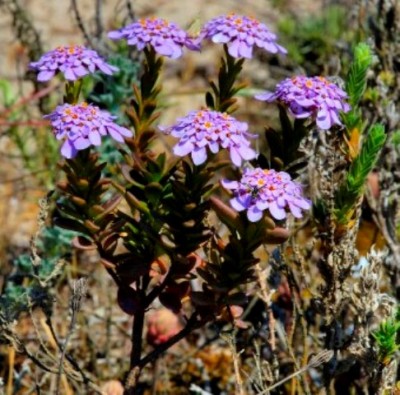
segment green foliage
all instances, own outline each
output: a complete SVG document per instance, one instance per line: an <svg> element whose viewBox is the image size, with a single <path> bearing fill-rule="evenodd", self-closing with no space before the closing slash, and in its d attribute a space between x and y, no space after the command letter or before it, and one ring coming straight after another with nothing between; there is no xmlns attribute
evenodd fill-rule
<svg viewBox="0 0 400 395"><path fill-rule="evenodd" d="M397 316L381 322L379 327L372 335L374 338L378 347L379 352L379 356L382 363L387 364L393 357L395 353L399 350L400 346L398 339L399 338L400 324L399 318L397 313Z"/></svg>
<svg viewBox="0 0 400 395"><path fill-rule="evenodd" d="M127 114L134 128L135 134L138 140L136 145L138 149L143 149L148 146L150 140L154 138L154 132L150 130L152 123L157 119L159 115L156 111L158 108L157 97L161 90L161 86L158 82L163 63L163 59L156 56L154 49L144 49L145 58L143 66L143 72L141 76L139 84L133 84L133 97L130 103L132 107L128 109Z"/></svg>
<svg viewBox="0 0 400 395"><path fill-rule="evenodd" d="M214 174L215 166L197 166L183 162L180 171L176 172L171 180L171 193L165 202L167 210L163 217L164 221L168 224L168 237L178 246L176 251L180 254L185 255L195 250L210 237L210 231L204 222L209 206L204 197L209 193L213 186L210 182Z"/></svg>
<svg viewBox="0 0 400 395"><path fill-rule="evenodd" d="M127 180L131 182L131 186L127 188L127 200L131 207L141 210L141 219L130 219L130 227L135 223L136 233L140 232L144 234L140 237L128 237L132 248L133 239L136 244L145 239L145 233L154 235L149 248L157 253L155 242L172 256L185 256L198 249L200 245L210 238L210 231L204 220L210 207L206 198L215 185L210 181L213 177L216 170L226 164L225 162L216 163L205 166L197 166L185 161L181 161L176 164L172 163L165 165L165 154L160 154L155 161L146 163L148 172L139 172L138 169L131 170Z"/></svg>
<svg viewBox="0 0 400 395"><path fill-rule="evenodd" d="M105 197L109 193L110 183L108 179L102 178L102 172L107 163L99 163L99 155L85 151L80 151L76 159L72 160L65 160L60 166L67 176L67 182L61 182L57 184L58 188L62 193L61 197L57 202L57 209L54 216L54 220L55 224L63 228L79 232L91 238L93 235L98 234L100 229L105 229L107 225L112 219L109 214L112 212L120 200L118 196L110 197L105 202ZM99 234L96 240L101 237Z"/></svg>
<svg viewBox="0 0 400 395"><path fill-rule="evenodd" d="M77 236L77 233L73 231L67 230L57 227L47 226L42 229L41 234L36 244L38 249L49 257L56 258L60 258L71 252L71 242L74 237Z"/></svg>
<svg viewBox="0 0 400 395"><path fill-rule="evenodd" d="M316 75L321 74L331 58L333 54L338 52L337 43L344 40L350 43L352 32L348 30L347 21L347 11L344 7L338 6L330 6L325 8L322 15L313 15L304 19L299 19L297 15L285 16L279 20L278 27L283 46L288 49L288 59L292 60L296 65L305 68L307 74L312 75Z"/></svg>
<svg viewBox="0 0 400 395"><path fill-rule="evenodd" d="M121 153L118 149L117 145L113 139L109 138L103 140L102 145L98 147L98 151L100 155L101 161L115 167L122 162L123 157ZM105 176L109 176L112 172L111 167L107 167L109 168L104 169L105 173L104 172ZM110 172L107 171L110 170Z"/></svg>
<svg viewBox="0 0 400 395"><path fill-rule="evenodd" d="M360 43L355 47L354 54L354 59L350 67L346 81L346 91L349 96L349 102L352 107L357 106L363 95L365 91L366 86L367 74L368 70L371 65L372 61L372 52L370 47L365 43Z"/></svg>
<svg viewBox="0 0 400 395"><path fill-rule="evenodd" d="M271 127L266 128L265 133L265 137L268 144L268 152L260 154L257 159L258 165L263 168L272 168L276 170L280 170L292 164L296 160L300 158L302 154L299 150L300 143L310 130L306 125L307 120L301 119L296 119L292 122L290 119L288 110L282 105L278 103L280 126L280 130L276 130ZM299 163L297 164L300 166L303 164Z"/></svg>
<svg viewBox="0 0 400 395"><path fill-rule="evenodd" d="M121 53L115 53L107 58L107 62L112 65L118 67L119 71L111 76L101 73L96 73L92 76L94 85L88 95L88 101L95 103L102 108L107 110L117 117L117 122L125 124L128 120L125 113L125 109L128 104L129 100L132 96L132 85L138 82L138 76L140 67L140 63L127 57Z"/></svg>
<svg viewBox="0 0 400 395"><path fill-rule="evenodd" d="M23 312L28 311L29 299L29 293L26 287L21 285L16 284L13 282L9 282L6 286L3 293L0 297L0 302L1 306L0 311L9 321L16 319Z"/></svg>
<svg viewBox="0 0 400 395"><path fill-rule="evenodd" d="M84 79L79 79L75 81L67 81L65 85L65 88L64 103L75 104L79 102L81 100L79 100L82 88L84 84ZM86 81L88 80L87 78Z"/></svg>
<svg viewBox="0 0 400 395"><path fill-rule="evenodd" d="M232 113L237 109L236 100L234 97L239 91L246 86L243 84L237 84L236 80L242 69L244 61L244 59L235 60L228 52L227 47L224 45L225 58L222 58L222 62L219 70L218 79L218 85L211 81L210 83L211 91L206 93L205 101L208 107L214 110L222 112Z"/></svg>
<svg viewBox="0 0 400 395"><path fill-rule="evenodd" d="M354 58L350 66L346 81L345 89L349 96L349 102L351 106L351 110L347 113L342 115L346 126L349 131L355 128L361 130L363 129L362 120L362 116L359 104L366 90L367 84L367 73L372 63L372 52L370 47L365 43L360 43L355 47L354 54Z"/></svg>
<svg viewBox="0 0 400 395"><path fill-rule="evenodd" d="M48 188L52 188L55 180L55 169L58 158L58 145L55 139L48 138L48 131L46 127L39 128L30 113L29 99L26 106L19 105L17 96L14 92L12 85L9 81L0 79L0 108L2 108L0 115L2 119L2 131L12 142L16 149L16 154L21 161L25 169L42 185Z"/></svg>
<svg viewBox="0 0 400 395"><path fill-rule="evenodd" d="M5 109L6 108L7 108L14 104L16 100L16 96L13 94L12 87L11 83L7 80L1 78L0 82L1 102Z"/></svg>
<svg viewBox="0 0 400 395"><path fill-rule="evenodd" d="M313 202L312 212L314 221L319 225L323 227L330 226L325 222L329 221L329 210L326 204L323 199L319 198Z"/></svg>
<svg viewBox="0 0 400 395"><path fill-rule="evenodd" d="M163 257L168 256L167 263L162 263L161 270L169 269L168 274L159 297L162 304L175 311L179 311L182 306L181 299L189 287L190 273L196 260L189 256L211 237L211 233L204 220L208 211L208 204L203 197L211 190L212 185L209 181L212 176L213 167L197 167L186 162L166 164L164 153L151 160L147 158L146 162L129 170L124 170L126 179L129 185L124 193L127 202L132 210L132 215L126 215L120 212L119 216L125 221L121 230L125 236L123 240L125 246L129 252L118 257L117 272L121 275L122 281L128 285L134 281L140 283L142 277L145 283L150 268ZM149 297L145 303L150 303L153 299Z"/></svg>
<svg viewBox="0 0 400 395"><path fill-rule="evenodd" d="M236 288L241 284L253 281L255 279L254 266L258 261L253 255L254 250L258 248L263 242L265 238L265 224L254 224L243 220L243 233L238 237L234 233L229 239L229 243L221 242L214 242L213 248L214 250L211 255L211 260L205 268L199 269L199 273L207 284L207 289L212 290L217 293L224 294Z"/></svg>
<svg viewBox="0 0 400 395"><path fill-rule="evenodd" d="M12 274L8 277L5 289L3 293L0 297L1 312L10 320L16 319L18 315L37 305L52 305L48 291L42 284L55 273L57 265L61 259L69 253L71 249L71 242L76 233L64 229L47 226L41 229L40 235L35 244L36 253L41 256L39 265L34 267L31 254L23 254L17 257L13 263L14 268Z"/></svg>
<svg viewBox="0 0 400 395"><path fill-rule="evenodd" d="M117 48L116 52L111 55L107 58L108 63L118 67L119 71L111 76L101 73L96 73L92 75L92 83L88 92L84 92L89 102L96 103L99 107L104 109L116 116L118 124L126 124L129 120L126 114L126 109L133 94L132 85L138 82L138 76L140 67L140 63L136 60L128 57L124 48ZM99 148L101 161L107 162L109 164L114 165L122 162L122 156L118 150L115 143L112 139L106 139Z"/></svg>
<svg viewBox="0 0 400 395"><path fill-rule="evenodd" d="M391 137L391 142L395 148L396 150L400 151L400 130L395 130L397 131L394 131Z"/></svg>
<svg viewBox="0 0 400 395"><path fill-rule="evenodd" d="M349 220L361 195L362 195L365 182L369 173L373 168L378 158L380 152L386 140L386 136L384 126L379 124L374 124L369 130L366 136L359 153L352 163L343 183L336 194L335 199L335 213L339 222L343 224Z"/></svg>

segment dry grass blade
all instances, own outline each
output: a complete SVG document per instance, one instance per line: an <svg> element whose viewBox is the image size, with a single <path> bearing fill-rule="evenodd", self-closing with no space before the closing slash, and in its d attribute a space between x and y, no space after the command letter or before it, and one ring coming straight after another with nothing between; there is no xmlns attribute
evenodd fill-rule
<svg viewBox="0 0 400 395"><path fill-rule="evenodd" d="M73 283L73 293L71 301L71 305L72 315L70 324L61 353L57 377L56 394L60 394L60 389L61 381L63 370L63 365L65 357L68 342L71 336L75 326L76 322L77 314L81 308L82 302L86 294L87 289L86 278L82 278Z"/></svg>
<svg viewBox="0 0 400 395"><path fill-rule="evenodd" d="M299 370L291 374L258 394L259 395L268 394L272 390L280 386L285 383L289 380L303 373L309 369L315 367L317 367L329 361L333 356L334 352L331 350L324 350L317 354L316 356L312 357L310 361L306 366Z"/></svg>

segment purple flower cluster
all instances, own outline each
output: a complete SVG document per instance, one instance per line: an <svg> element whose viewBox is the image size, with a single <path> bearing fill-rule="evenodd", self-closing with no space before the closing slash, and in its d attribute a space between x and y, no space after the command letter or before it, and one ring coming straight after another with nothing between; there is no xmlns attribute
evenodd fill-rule
<svg viewBox="0 0 400 395"><path fill-rule="evenodd" d="M190 153L194 164L199 165L205 162L207 158L207 146L211 152L215 154L222 148L229 150L230 156L233 163L237 166L241 166L242 160L250 160L256 158L256 153L250 146L249 138L254 136L248 132L248 125L244 122L240 122L228 114L209 110L202 110L200 111L193 111L183 118L178 119L176 124L168 128L159 128L165 132L180 139L180 140L173 150L174 154L178 156L184 156Z"/></svg>
<svg viewBox="0 0 400 395"><path fill-rule="evenodd" d="M149 18L147 19L142 19L134 23L115 31L109 32L108 37L112 39L126 39L129 45L136 46L138 50L142 50L147 46L151 46L158 54L169 57L173 59L179 58L183 52L183 46L193 50L199 50L199 46L195 44L185 31L178 27L175 23L170 23L162 18Z"/></svg>
<svg viewBox="0 0 400 395"><path fill-rule="evenodd" d="M114 123L115 117L95 106L83 102L77 105L65 104L58 106L54 112L43 117L50 120L55 135L58 140L64 140L61 150L61 154L68 159L74 158L79 150L83 150L92 145L97 146L101 145L101 137L109 135L118 142L124 143L124 137L129 137L133 136L131 131Z"/></svg>
<svg viewBox="0 0 400 395"><path fill-rule="evenodd" d="M288 78L278 84L274 93L268 92L263 93L256 96L257 99L270 102L274 101L278 101L286 105L295 118L300 118L315 117L317 126L321 129L326 130L330 129L334 125L342 125L339 116L340 111L347 112L350 110L350 105L345 101L348 96L345 92L336 85L323 77L314 77L296 76L298 77Z"/></svg>
<svg viewBox="0 0 400 395"><path fill-rule="evenodd" d="M264 49L272 53L287 53L286 49L276 43L276 35L269 30L266 25L253 18L246 16L240 16L233 13L228 15L220 16L213 19L206 23L202 29L199 36L199 40L210 39L215 43L222 43L227 44L229 53L232 57L239 58L251 58L254 46Z"/></svg>
<svg viewBox="0 0 400 395"><path fill-rule="evenodd" d="M225 189L232 190L234 196L230 201L231 206L238 211L242 211L247 210L247 216L250 222L258 222L262 217L264 210L268 209L272 217L278 220L286 218L287 207L296 218L302 218L302 210L308 210L311 206L311 202L303 197L301 185L292 181L290 175L284 172L277 172L274 170L266 170L259 168L255 169L245 169L244 173L240 181L235 181L223 180L221 183Z"/></svg>
<svg viewBox="0 0 400 395"><path fill-rule="evenodd" d="M79 79L88 74L93 73L99 70L104 73L110 75L119 70L118 68L106 63L104 59L100 57L96 51L80 46L61 46L46 53L36 62L30 63L30 68L38 72L38 81L47 81L54 77L56 73L60 72L64 74L65 79L72 81Z"/></svg>

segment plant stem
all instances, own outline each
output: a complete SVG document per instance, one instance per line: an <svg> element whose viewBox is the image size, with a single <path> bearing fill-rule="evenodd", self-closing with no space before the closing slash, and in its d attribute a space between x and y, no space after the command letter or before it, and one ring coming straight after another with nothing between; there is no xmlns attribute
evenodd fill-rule
<svg viewBox="0 0 400 395"><path fill-rule="evenodd" d="M61 348L61 352L58 369L56 384L56 395L60 394L60 386L64 368L63 364L65 359L67 346L76 325L77 315L81 307L82 300L85 296L86 290L86 279L82 278L75 282L73 286L73 293L71 301L71 314L72 314L70 323L66 337L64 343Z"/></svg>
<svg viewBox="0 0 400 395"><path fill-rule="evenodd" d="M141 357L142 347L142 338L144 323L145 310L146 309L142 308L135 314L133 323L131 341L132 339L132 347L130 359L130 371L138 365Z"/></svg>
<svg viewBox="0 0 400 395"><path fill-rule="evenodd" d="M79 102L79 98L82 87L82 80L77 80L79 81L67 81L66 83L65 90L66 88L66 93L64 97L64 102L70 104L74 105L78 103Z"/></svg>
<svg viewBox="0 0 400 395"><path fill-rule="evenodd" d="M139 366L140 359L141 359L144 322L145 313L146 309L143 302L141 307L134 316L131 339L132 346L130 358L130 367L128 376L126 382L125 386L124 395L134 395L136 392L137 385L139 378L141 369ZM142 301L144 301L144 297L141 297Z"/></svg>
<svg viewBox="0 0 400 395"><path fill-rule="evenodd" d="M222 63L220 67L217 85L213 82L210 83L212 91L207 93L206 98L206 102L209 107L217 111L231 113L235 111L237 107L235 104L236 100L233 96L246 85L242 84L236 84L236 80L242 69L244 59L235 60L229 53L226 44L224 50L225 57L222 58Z"/></svg>

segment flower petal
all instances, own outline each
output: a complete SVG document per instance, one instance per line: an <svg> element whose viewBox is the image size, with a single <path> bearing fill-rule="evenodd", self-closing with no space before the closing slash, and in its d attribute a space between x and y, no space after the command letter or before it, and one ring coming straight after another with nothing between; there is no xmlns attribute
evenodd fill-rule
<svg viewBox="0 0 400 395"><path fill-rule="evenodd" d="M61 153L65 158L70 159L74 158L76 156L77 152L77 151L70 141L68 140L66 140L63 144L61 148Z"/></svg>
<svg viewBox="0 0 400 395"><path fill-rule="evenodd" d="M237 189L239 187L239 183L236 181L234 181L223 179L220 181L223 187L227 189L232 190Z"/></svg>
<svg viewBox="0 0 400 395"><path fill-rule="evenodd" d="M199 148L196 147L191 153L191 155L193 162L195 165L199 165L205 162L207 158L207 155L206 148L203 147Z"/></svg>
<svg viewBox="0 0 400 395"><path fill-rule="evenodd" d="M269 206L269 210L271 214L272 217L278 220L282 220L282 219L286 218L286 214L285 210L279 207L278 208L277 202L273 201L272 201Z"/></svg>
<svg viewBox="0 0 400 395"><path fill-rule="evenodd" d="M119 132L118 129L112 126L108 126L107 129L109 135L116 141L122 143L124 143L124 139Z"/></svg>
<svg viewBox="0 0 400 395"><path fill-rule="evenodd" d="M49 81L50 79L54 77L55 73L55 71L53 70L44 70L40 72L39 73L37 77L38 81L43 82Z"/></svg>
<svg viewBox="0 0 400 395"><path fill-rule="evenodd" d="M92 144L96 146L100 146L101 144L101 137L99 132L95 130L92 130L89 134L88 136L91 143Z"/></svg>
<svg viewBox="0 0 400 395"><path fill-rule="evenodd" d="M252 148L241 145L239 148L239 152L242 158L246 160L251 160L255 158L256 158L257 154L256 153Z"/></svg>
<svg viewBox="0 0 400 395"><path fill-rule="evenodd" d="M238 167L240 167L242 163L242 157L241 157L239 152L237 148L233 147L231 147L230 152L230 156L233 163L234 164Z"/></svg>
<svg viewBox="0 0 400 395"><path fill-rule="evenodd" d="M237 211L240 212L248 208L248 205L244 204L245 202L240 201L238 198L233 198L229 200L232 207L233 208Z"/></svg>
<svg viewBox="0 0 400 395"><path fill-rule="evenodd" d="M272 101L276 99L276 95L272 92L265 91L265 92L258 94L254 96L257 100L264 101Z"/></svg>
<svg viewBox="0 0 400 395"><path fill-rule="evenodd" d="M259 210L256 206L252 206L247 212L247 217L250 222L255 222L259 221L262 217L263 216L263 212Z"/></svg>
<svg viewBox="0 0 400 395"><path fill-rule="evenodd" d="M184 156L188 155L194 148L194 144L189 141L187 141L183 143L180 143L174 146L173 151L175 155L183 157Z"/></svg>

